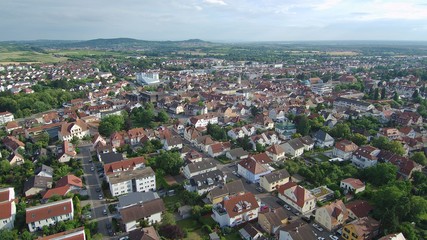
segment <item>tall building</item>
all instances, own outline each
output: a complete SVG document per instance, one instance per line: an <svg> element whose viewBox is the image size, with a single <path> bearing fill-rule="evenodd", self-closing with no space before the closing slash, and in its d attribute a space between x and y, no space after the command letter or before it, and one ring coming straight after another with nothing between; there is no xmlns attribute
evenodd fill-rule
<svg viewBox="0 0 427 240"><path fill-rule="evenodd" d="M159 73L150 72L148 73L137 73L136 75L136 79L139 84L144 85L153 85L160 84Z"/></svg>

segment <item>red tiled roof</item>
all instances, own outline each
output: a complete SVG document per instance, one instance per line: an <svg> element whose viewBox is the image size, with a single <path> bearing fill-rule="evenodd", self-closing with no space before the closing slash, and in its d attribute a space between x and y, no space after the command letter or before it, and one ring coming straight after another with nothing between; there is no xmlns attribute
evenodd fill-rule
<svg viewBox="0 0 427 240"><path fill-rule="evenodd" d="M252 158L248 158L243 160L238 163L240 165L249 171L254 174L258 174L269 171L261 164L259 163L254 159Z"/></svg>
<svg viewBox="0 0 427 240"><path fill-rule="evenodd" d="M242 195L238 195L230 198L231 199L225 200L223 201L223 205L229 216L231 218L244 213L258 208L259 206L257 201L255 197L252 193L248 192ZM243 207L241 212L237 212L236 206L239 202L240 206L246 202L250 203L250 207L244 208Z"/></svg>
<svg viewBox="0 0 427 240"><path fill-rule="evenodd" d="M278 193L284 196L288 199L294 202L299 206L302 208L304 206L305 202L316 197L303 187L293 182L289 182L285 184L278 187ZM285 190L289 190L287 189L291 189L296 198L296 201L293 199L284 194Z"/></svg>
<svg viewBox="0 0 427 240"><path fill-rule="evenodd" d="M67 186L65 185L80 187L80 188L84 186L83 185L82 180L74 175L68 175L63 177L56 182L56 187Z"/></svg>
<svg viewBox="0 0 427 240"><path fill-rule="evenodd" d="M356 200L346 204L347 209L351 211L359 218L368 216L368 213L373 210L373 208L367 201L361 200Z"/></svg>
<svg viewBox="0 0 427 240"><path fill-rule="evenodd" d="M63 186L62 186L47 190L42 196L43 199L48 199L53 196L56 195L61 196L65 196L68 192L70 189L71 188L67 185Z"/></svg>
<svg viewBox="0 0 427 240"><path fill-rule="evenodd" d="M104 165L104 170L107 175L110 174L111 174L115 171L113 170L124 169L129 169L134 167L138 164L142 164L146 162L145 161L144 157L140 156L142 157L137 157L120 161L107 164Z"/></svg>
<svg viewBox="0 0 427 240"><path fill-rule="evenodd" d="M4 188L6 189L0 189L3 191L0 191L0 202L7 201L9 201L10 197L10 192L8 188Z"/></svg>
<svg viewBox="0 0 427 240"><path fill-rule="evenodd" d="M12 213L12 201L8 201L4 202L1 202L0 205L0 219L6 219L11 217Z"/></svg>
<svg viewBox="0 0 427 240"><path fill-rule="evenodd" d="M363 188L365 185L361 180L353 178L346 178L348 179L344 179L341 181L350 185L354 188L356 189Z"/></svg>
<svg viewBox="0 0 427 240"><path fill-rule="evenodd" d="M85 237L84 227L79 227L81 228L78 228L55 234L43 237L40 237L36 240L58 240L56 239L65 240L83 240L87 239Z"/></svg>
<svg viewBox="0 0 427 240"><path fill-rule="evenodd" d="M72 199L70 198L65 200L50 203L34 207L27 208L26 211L26 222L27 224L33 222L42 220L58 216L72 213L73 207Z"/></svg>
<svg viewBox="0 0 427 240"><path fill-rule="evenodd" d="M336 148L344 152L353 152L357 150L358 148L358 146L351 141L347 140L341 140L335 144L335 148Z"/></svg>

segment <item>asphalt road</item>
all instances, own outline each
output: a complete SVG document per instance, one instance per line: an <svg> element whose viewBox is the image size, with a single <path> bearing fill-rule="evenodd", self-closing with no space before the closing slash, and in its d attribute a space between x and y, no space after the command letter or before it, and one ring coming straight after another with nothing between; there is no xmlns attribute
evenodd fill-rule
<svg viewBox="0 0 427 240"><path fill-rule="evenodd" d="M91 217L92 221L98 222L98 233L104 234L104 239L110 239L106 226L107 222L111 224L111 217L109 213L108 208L103 195L102 192L97 192L96 189L101 187L102 181L98 178L95 164L89 161L92 159L91 153L89 147L80 147L81 151L82 159L82 164L84 172L84 175L89 196L89 200L82 201L82 206L89 204L91 205ZM100 200L99 198L100 193L104 199ZM102 212L105 210L107 211L107 216ZM91 170L91 167L94 167L94 171Z"/></svg>

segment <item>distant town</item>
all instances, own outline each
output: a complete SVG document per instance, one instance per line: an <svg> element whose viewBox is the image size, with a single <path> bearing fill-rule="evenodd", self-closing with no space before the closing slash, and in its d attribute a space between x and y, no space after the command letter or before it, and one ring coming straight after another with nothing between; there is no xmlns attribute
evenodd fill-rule
<svg viewBox="0 0 427 240"><path fill-rule="evenodd" d="M411 47L354 45L334 46L263 44L224 45L194 40L177 43L156 43L140 49L134 42L117 45L118 40L104 43L98 47L83 43L42 45L37 43L1 43L0 65L0 239L77 240L104 239L125 240L198 239L353 240L378 239L382 240L427 239L427 87L427 53L412 51Z"/></svg>

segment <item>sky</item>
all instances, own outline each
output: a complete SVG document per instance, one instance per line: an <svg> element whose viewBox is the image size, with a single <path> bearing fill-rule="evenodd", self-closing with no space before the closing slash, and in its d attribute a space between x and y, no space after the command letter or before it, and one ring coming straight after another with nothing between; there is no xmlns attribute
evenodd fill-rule
<svg viewBox="0 0 427 240"><path fill-rule="evenodd" d="M210 41L245 42L260 41L306 41L339 40L396 40L427 41L427 0L421 0L0 0L0 41L13 40L36 40L41 39L64 40L86 40L100 38L111 38L124 37L147 40L174 40L199 39Z"/></svg>

